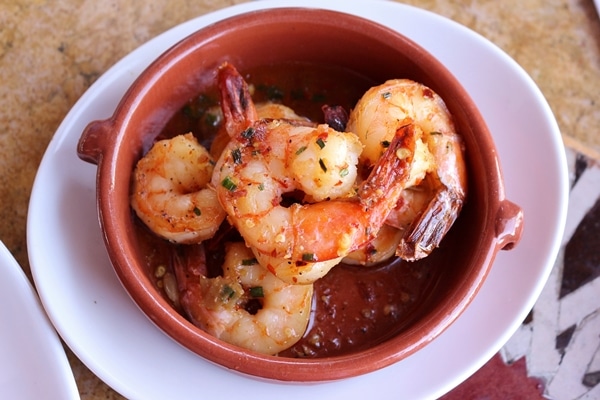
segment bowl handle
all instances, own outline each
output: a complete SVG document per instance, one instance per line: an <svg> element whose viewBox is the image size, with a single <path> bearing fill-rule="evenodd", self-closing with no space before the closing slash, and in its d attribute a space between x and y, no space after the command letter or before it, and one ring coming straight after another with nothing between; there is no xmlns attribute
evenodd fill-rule
<svg viewBox="0 0 600 400"><path fill-rule="evenodd" d="M112 122L109 120L99 120L97 121L93 121L86 126L78 142L77 151L79 158L89 163L98 164L108 141L111 136L110 132L112 129Z"/></svg>
<svg viewBox="0 0 600 400"><path fill-rule="evenodd" d="M502 250L510 250L514 248L520 240L523 229L523 212L520 206L508 200L505 199L500 202L496 219L496 235L498 242L498 247Z"/></svg>

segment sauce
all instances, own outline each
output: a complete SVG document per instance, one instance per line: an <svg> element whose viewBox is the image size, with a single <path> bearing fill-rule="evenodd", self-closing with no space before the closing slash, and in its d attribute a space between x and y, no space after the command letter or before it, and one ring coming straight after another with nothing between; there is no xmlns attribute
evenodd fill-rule
<svg viewBox="0 0 600 400"><path fill-rule="evenodd" d="M398 259L393 259L378 266L363 267L340 264L315 283L311 322L303 338L296 344L278 355L288 357L322 357L349 353L380 343L402 331L410 324L414 316L427 300L432 286L440 279L434 262L407 263ZM275 66L247 70L244 76L252 89L254 102L270 101L279 102L292 108L299 114L318 122L323 122L322 105L340 105L349 111L368 88L376 84L350 71L338 68L298 64ZM205 147L209 148L213 137L219 129L220 119L217 90L214 88L189 101L166 125L158 139L166 138L191 131ZM190 246L172 244L155 236L134 216L140 253L144 254L148 275L164 296L181 312L175 298L169 295L169 284L173 282L173 261L194 248ZM205 275L210 277L218 275L223 258L223 241L240 239L238 234L225 222L215 238L205 242L208 257Z"/></svg>
<svg viewBox="0 0 600 400"><path fill-rule="evenodd" d="M411 320L411 316L418 305L429 281L431 271L421 265L412 264L396 259L378 266L370 267L351 266L342 264L335 267L324 277L315 283L315 295L313 301L313 316L312 323L303 338L296 344L280 355L292 357L319 357L339 355L373 346L399 333Z"/></svg>

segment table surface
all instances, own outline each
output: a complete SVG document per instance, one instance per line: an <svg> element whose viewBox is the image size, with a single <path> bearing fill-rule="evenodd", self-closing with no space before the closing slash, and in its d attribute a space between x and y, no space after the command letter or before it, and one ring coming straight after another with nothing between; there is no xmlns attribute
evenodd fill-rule
<svg viewBox="0 0 600 400"><path fill-rule="evenodd" d="M118 60L143 43L179 23L217 9L243 2L239 0L214 0L149 2L140 0L116 0L109 2L96 2L80 0L53 2L42 0L15 0L0 3L0 204L0 238L31 278L26 247L26 223L28 202L36 171L47 146L57 128L70 109L89 86ZM569 150L590 160L600 160L600 109L598 105L600 89L600 22L593 0L508 0L500 2L477 0L410 0L405 2L450 18L472 29L492 41L518 62L540 87L556 117L566 146ZM121 397L97 378L67 349L82 398L88 399Z"/></svg>

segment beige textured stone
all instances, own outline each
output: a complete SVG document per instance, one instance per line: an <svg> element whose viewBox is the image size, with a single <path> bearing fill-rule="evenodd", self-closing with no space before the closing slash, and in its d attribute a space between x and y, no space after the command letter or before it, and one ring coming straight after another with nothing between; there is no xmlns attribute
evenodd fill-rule
<svg viewBox="0 0 600 400"><path fill-rule="evenodd" d="M73 0L12 0L0 2L0 205L0 238L15 256L26 272L30 276L26 247L26 221L29 196L37 168L45 150L60 122L84 91L107 69L130 51L162 32L186 20L243 1L239 0L155 1L129 0L95 1ZM565 0L507 0L502 2L487 0L406 0L411 4L441 14L469 27L495 43L517 61L531 76L541 89L555 114L566 144L581 152L600 159L600 108L598 102L600 90L600 21L591 1ZM121 397L94 376L70 351L69 356L83 399L115 399Z"/></svg>

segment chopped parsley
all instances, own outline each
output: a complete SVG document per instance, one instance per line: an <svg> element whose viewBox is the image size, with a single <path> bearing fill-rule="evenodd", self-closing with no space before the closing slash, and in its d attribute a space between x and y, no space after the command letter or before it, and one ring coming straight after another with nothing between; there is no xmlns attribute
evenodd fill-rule
<svg viewBox="0 0 600 400"><path fill-rule="evenodd" d="M319 164L321 168L324 171L322 172L327 172L327 166L326 166L324 161L322 160L324 159L319 159Z"/></svg>
<svg viewBox="0 0 600 400"><path fill-rule="evenodd" d="M231 299L235 296L235 290L228 285L224 285L220 293L222 300L227 301Z"/></svg>
<svg viewBox="0 0 600 400"><path fill-rule="evenodd" d="M233 160L234 164L241 164L242 160L242 154L240 149L238 148L234 148L231 153Z"/></svg>
<svg viewBox="0 0 600 400"><path fill-rule="evenodd" d="M307 148L307 146L303 146L299 148L295 153L297 155L298 155L304 152Z"/></svg>
<svg viewBox="0 0 600 400"><path fill-rule="evenodd" d="M306 253L302 254L302 261L309 262L315 262L316 260L316 255L313 253Z"/></svg>
<svg viewBox="0 0 600 400"><path fill-rule="evenodd" d="M234 191L237 187L237 186L232 180L229 176L227 176L222 180L221 185L225 188L230 191Z"/></svg>
<svg viewBox="0 0 600 400"><path fill-rule="evenodd" d="M249 290L249 295L253 298L263 298L264 296L264 291L262 286L254 286L256 287L251 287Z"/></svg>

